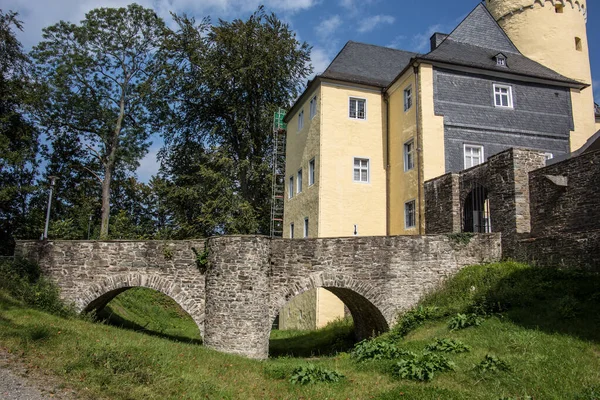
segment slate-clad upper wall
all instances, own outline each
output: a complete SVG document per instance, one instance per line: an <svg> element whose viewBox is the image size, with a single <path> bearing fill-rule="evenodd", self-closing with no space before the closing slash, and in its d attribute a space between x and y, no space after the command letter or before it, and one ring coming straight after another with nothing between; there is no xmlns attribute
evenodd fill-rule
<svg viewBox="0 0 600 400"><path fill-rule="evenodd" d="M463 148L464 144L483 145L485 158L513 147L528 148L551 153L556 156L569 152L569 135L573 127L571 100L569 89L533 83L528 83L496 78L437 68L434 71L434 102L436 115L444 116L446 160L446 172L456 172L464 169ZM494 107L493 83L508 85L512 86L513 109Z"/></svg>

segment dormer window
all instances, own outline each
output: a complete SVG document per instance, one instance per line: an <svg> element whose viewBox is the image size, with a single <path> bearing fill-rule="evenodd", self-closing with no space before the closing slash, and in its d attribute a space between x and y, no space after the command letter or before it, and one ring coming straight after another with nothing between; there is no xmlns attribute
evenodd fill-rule
<svg viewBox="0 0 600 400"><path fill-rule="evenodd" d="M498 66L502 67L506 67L506 56L505 56L501 53L499 53L499 54L495 56L496 64Z"/></svg>

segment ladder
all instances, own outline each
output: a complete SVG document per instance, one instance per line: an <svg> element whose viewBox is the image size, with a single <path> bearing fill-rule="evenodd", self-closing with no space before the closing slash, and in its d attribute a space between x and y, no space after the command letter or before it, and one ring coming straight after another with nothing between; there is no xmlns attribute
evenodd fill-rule
<svg viewBox="0 0 600 400"><path fill-rule="evenodd" d="M284 198L285 178L286 132L286 125L283 120L286 114L286 110L280 109L274 114L273 135L274 135L273 142L274 144L272 165L273 169L272 180L271 219L270 228L270 237L283 237Z"/></svg>

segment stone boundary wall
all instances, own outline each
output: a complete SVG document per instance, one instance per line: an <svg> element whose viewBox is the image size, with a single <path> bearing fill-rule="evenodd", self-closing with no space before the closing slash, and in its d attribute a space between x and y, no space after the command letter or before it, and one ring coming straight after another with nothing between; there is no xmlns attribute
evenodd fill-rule
<svg viewBox="0 0 600 400"><path fill-rule="evenodd" d="M538 265L562 267L580 267L600 271L600 150L581 155L535 171L530 174L532 228L531 238L525 242L528 249L528 260Z"/></svg>
<svg viewBox="0 0 600 400"><path fill-rule="evenodd" d="M63 299L74 304L77 310L82 311L102 308L121 292L132 287L146 287L162 292L175 300L194 319L202 334L204 319L204 276L200 273L196 264L196 256L192 248L202 252L205 246L205 240L182 241L17 241L15 256L38 261L43 272L58 284Z"/></svg>

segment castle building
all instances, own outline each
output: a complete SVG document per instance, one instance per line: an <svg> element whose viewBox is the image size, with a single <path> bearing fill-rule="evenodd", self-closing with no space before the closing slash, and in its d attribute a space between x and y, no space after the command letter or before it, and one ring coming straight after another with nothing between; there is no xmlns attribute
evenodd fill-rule
<svg viewBox="0 0 600 400"><path fill-rule="evenodd" d="M349 41L323 74L317 75L287 114L286 175L283 237L298 238L425 234L423 185L425 181L449 172L455 172L481 164L489 157L512 147L543 151L550 158L564 155L582 146L598 129L593 98L586 27L587 8L584 0L489 0L478 5L450 34L435 33L431 38L431 52L420 54ZM343 305L324 289L314 294L293 301L279 314L282 328L321 326L334 316L343 314ZM470 228L483 232L493 230L493 220Z"/></svg>

